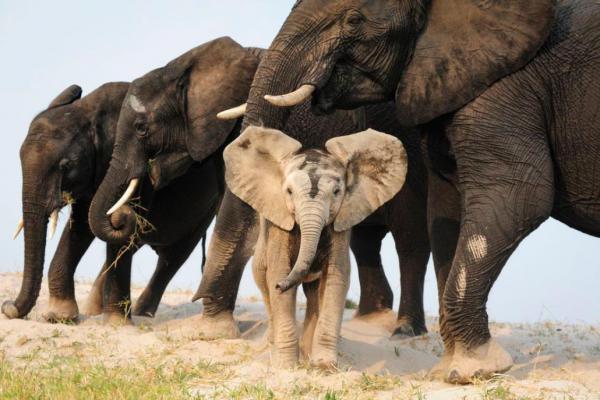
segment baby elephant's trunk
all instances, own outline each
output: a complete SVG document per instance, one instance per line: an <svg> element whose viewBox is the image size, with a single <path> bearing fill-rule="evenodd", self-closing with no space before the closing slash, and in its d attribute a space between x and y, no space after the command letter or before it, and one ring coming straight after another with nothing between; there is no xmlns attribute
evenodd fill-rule
<svg viewBox="0 0 600 400"><path fill-rule="evenodd" d="M298 256L295 265L287 277L276 285L276 288L283 292L297 286L302 283L309 273L312 264L316 254L321 233L326 221L328 220L328 210L324 209L322 202L316 201L307 201L298 212L301 235L301 241Z"/></svg>

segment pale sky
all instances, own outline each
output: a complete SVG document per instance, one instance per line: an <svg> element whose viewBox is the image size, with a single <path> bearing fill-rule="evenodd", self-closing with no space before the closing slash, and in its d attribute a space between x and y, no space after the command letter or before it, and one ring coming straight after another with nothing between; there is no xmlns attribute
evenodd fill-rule
<svg viewBox="0 0 600 400"><path fill-rule="evenodd" d="M21 213L21 176L18 152L32 118L48 104L61 90L74 83L82 86L85 95L103 83L111 81L130 81L152 69L159 67L195 46L224 35L230 36L243 45L267 47L283 22L295 0L176 0L140 0L66 1L0 0L0 120L5 141L0 148L0 168L4 182L3 194L0 198L0 238L0 271L20 271L23 263L23 239L10 240ZM598 240L551 220L526 239L509 261L493 290L488 303L490 318L497 321L534 322L548 319L562 321L600 323L600 262ZM199 247L174 279L170 288L196 289L200 279L201 252ZM94 278L104 260L104 245L97 240L80 263L76 276L82 279ZM134 259L133 281L143 285L152 274L156 259L151 249L145 247ZM393 243L389 236L385 239L383 251L386 273L395 292L395 304L398 304L399 285L397 259ZM437 315L437 293L433 269L430 264L425 289L425 306L427 313ZM248 267L240 291L241 296L259 295ZM46 270L69 212L62 211L58 234L47 246ZM354 267L349 297L358 299L359 293L357 274Z"/></svg>

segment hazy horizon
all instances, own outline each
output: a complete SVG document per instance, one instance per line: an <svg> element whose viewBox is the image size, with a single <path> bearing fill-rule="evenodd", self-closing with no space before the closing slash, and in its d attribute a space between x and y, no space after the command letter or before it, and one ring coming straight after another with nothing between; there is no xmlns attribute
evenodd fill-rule
<svg viewBox="0 0 600 400"><path fill-rule="evenodd" d="M244 2L238 0L168 1L117 1L89 2L63 1L45 2L0 0L0 53L3 57L0 77L0 108L6 141L0 150L6 196L1 197L0 231L5 239L0 241L0 272L21 271L23 260L23 239L10 240L21 213L21 176L18 152L32 118L47 105L58 93L71 84L81 85L85 95L104 83L112 81L129 81L165 64L191 48L221 36L230 36L243 45L267 47L283 22L295 0L271 0ZM547 319L570 322L600 323L598 240L569 228L551 219L526 239L512 256L491 293L488 308L491 321L536 322ZM174 279L169 287L195 290L200 280L201 250L200 245ZM78 267L76 278L93 280L104 260L104 245L96 240ZM134 257L133 281L143 285L151 275L157 258L148 246ZM396 308L398 303L399 284L397 258L393 242L388 234L382 250L387 275L394 290ZM425 307L428 314L437 315L437 292L433 268L430 264L425 286ZM240 291L241 296L259 295L250 270L246 268ZM68 214L66 208L62 213L56 237L48 243L46 255L46 272ZM356 268L353 268L349 297L357 300L360 295Z"/></svg>

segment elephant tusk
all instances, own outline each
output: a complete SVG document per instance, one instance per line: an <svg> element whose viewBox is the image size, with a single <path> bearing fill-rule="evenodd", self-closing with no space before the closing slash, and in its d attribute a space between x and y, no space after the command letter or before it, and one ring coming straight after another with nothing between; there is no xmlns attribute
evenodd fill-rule
<svg viewBox="0 0 600 400"><path fill-rule="evenodd" d="M295 91L287 94L275 96L269 95L265 95L265 100L272 104L276 106L283 107L289 107L301 104L309 98L313 94L316 89L315 85L305 84Z"/></svg>
<svg viewBox="0 0 600 400"><path fill-rule="evenodd" d="M221 120L232 120L240 118L244 116L247 108L247 103L245 103L241 105L227 110L225 110L217 114L217 118Z"/></svg>
<svg viewBox="0 0 600 400"><path fill-rule="evenodd" d="M127 189L123 195L109 210L109 211L105 214L109 216L111 215L122 206L127 203L135 191L138 184L139 180L138 178L135 178L131 180Z"/></svg>
<svg viewBox="0 0 600 400"><path fill-rule="evenodd" d="M51 213L49 222L50 224L50 230L49 239L51 240L55 234L58 220L58 217L59 209L56 209Z"/></svg>
<svg viewBox="0 0 600 400"><path fill-rule="evenodd" d="M18 237L24 226L24 222L23 218L21 218L17 225L16 229L13 235L13 240L14 240Z"/></svg>

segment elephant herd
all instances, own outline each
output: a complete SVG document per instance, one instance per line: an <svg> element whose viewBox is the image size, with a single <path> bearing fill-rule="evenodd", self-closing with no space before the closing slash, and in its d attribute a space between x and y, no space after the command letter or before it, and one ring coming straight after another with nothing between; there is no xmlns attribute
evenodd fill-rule
<svg viewBox="0 0 600 400"><path fill-rule="evenodd" d="M135 315L153 316L168 283L217 218L195 300L203 299L203 317L198 327L207 336L236 336L239 332L232 314L243 269L253 254L253 273L268 310L273 364L294 366L300 352L319 366L335 365L343 305L349 281L349 247L357 259L361 290L358 316L391 309L393 295L384 273L380 255L382 237L391 231L400 260L401 298L394 335L418 335L426 332L423 304L423 284L429 255L433 257L438 286L440 330L446 351L431 376L462 384L510 369L513 358L490 337L486 302L493 284L518 244L550 216L589 235L600 236L600 99L600 3L594 0L298 0L269 48L244 48L229 38L220 38L199 46L130 83L107 83L84 97L78 85L65 89L33 120L21 149L23 180L23 218L17 232L24 227L25 255L22 287L16 300L3 303L2 312L9 318L25 318L36 302L42 281L47 225L54 232L58 211L70 203L71 215L50 265L48 321L76 320L80 312L74 296L74 270L95 236L106 242L106 258L83 313L104 314L106 321L121 321ZM146 243L159 255L154 275L136 304L130 305L131 260L136 250ZM296 338L295 289L301 283L308 298L302 339Z"/></svg>

